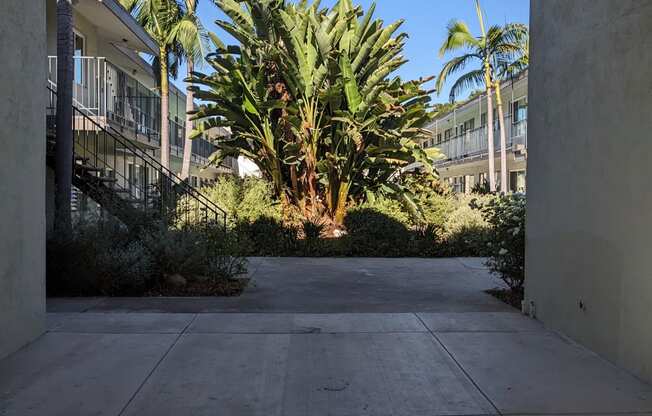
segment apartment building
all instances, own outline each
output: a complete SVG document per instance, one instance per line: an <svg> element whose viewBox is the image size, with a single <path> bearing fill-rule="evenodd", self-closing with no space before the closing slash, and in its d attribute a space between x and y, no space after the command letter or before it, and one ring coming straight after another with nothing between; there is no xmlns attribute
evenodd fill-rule
<svg viewBox="0 0 652 416"><path fill-rule="evenodd" d="M487 120L487 93L473 95L464 102L459 104L451 111L436 117L427 127L432 133L432 138L421 142L423 148L437 147L445 156L434 163L441 178L450 184L456 192L470 193L475 185L488 181L488 149L487 135L488 131ZM502 82L501 89L505 119L508 180L508 189L514 192L526 192L527 131L528 85L528 74L527 70L511 79ZM494 122L492 127L494 134L495 164L497 187L499 189L501 168L500 153L500 132L496 108L493 109ZM494 106L496 101L494 93Z"/></svg>
<svg viewBox="0 0 652 416"><path fill-rule="evenodd" d="M143 57L157 55L158 46L131 15L121 7L117 0L79 0L74 3L74 69L73 104L96 122L98 126L117 132L156 159L160 159L160 97L156 89L156 77L150 65ZM181 171L185 132L186 94L171 83L169 101L170 137L170 170L178 175ZM208 158L215 148L206 138L194 139L192 146L191 169L189 183L196 187L211 183L220 174L237 173L237 167L231 159L221 167L208 167ZM48 71L48 87L56 92L57 78L57 56L56 0L47 0L46 4ZM127 162L115 165L124 166L124 171L116 175L138 184L144 181L146 167Z"/></svg>

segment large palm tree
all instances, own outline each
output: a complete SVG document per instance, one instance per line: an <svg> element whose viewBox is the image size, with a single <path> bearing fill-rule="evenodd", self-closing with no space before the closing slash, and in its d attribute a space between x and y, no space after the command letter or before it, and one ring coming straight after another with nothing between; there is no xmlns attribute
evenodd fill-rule
<svg viewBox="0 0 652 416"><path fill-rule="evenodd" d="M169 85L171 54L179 50L175 33L176 27L183 16L182 5L175 0L120 0L122 6L135 16L137 20L157 43L159 48L158 63L161 103L161 163L165 168L169 168L170 151L169 116Z"/></svg>
<svg viewBox="0 0 652 416"><path fill-rule="evenodd" d="M73 156L72 96L73 80L74 73L73 68L73 10L71 0L57 0L57 89L56 138L55 157L56 161L55 172L56 191L55 196L55 229L58 235L69 235L71 231L71 204Z"/></svg>
<svg viewBox="0 0 652 416"><path fill-rule="evenodd" d="M485 26L484 19L479 0L475 0L476 11L480 27L480 36L476 37L472 35L466 22L455 20L449 23L447 27L447 36L439 51L440 58L448 53L463 50L463 54L455 57L445 63L436 81L436 89L439 93L450 75L464 70L469 64L476 62L480 63L480 68L469 71L458 78L451 88L450 95L452 99L470 88L480 86L486 90L487 98L487 130L490 191L496 192L493 127L493 90L496 89L496 96L501 138L501 192L507 192L506 140L499 81L497 81L497 67L500 62L505 62L516 58L520 52L519 40L526 29L524 25L516 24L508 24L502 27L498 26L492 26L487 30Z"/></svg>
<svg viewBox="0 0 652 416"><path fill-rule="evenodd" d="M183 17L177 22L172 33L172 37L180 46L182 52L186 59L187 73L189 78L194 70L195 64L202 61L207 52L206 46L208 35L203 26L197 12L197 7L200 0L185 0L185 7L183 11ZM192 122L190 112L194 111L194 94L192 90L188 90L186 94L186 104L185 137L181 175L181 179L187 179L190 174L190 168L192 148Z"/></svg>

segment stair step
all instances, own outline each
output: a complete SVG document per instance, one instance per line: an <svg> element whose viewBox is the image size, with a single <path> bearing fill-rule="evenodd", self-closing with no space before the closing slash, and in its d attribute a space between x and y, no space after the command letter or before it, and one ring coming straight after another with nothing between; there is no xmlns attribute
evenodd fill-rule
<svg viewBox="0 0 652 416"><path fill-rule="evenodd" d="M77 163L74 165L75 169L77 169L90 172L99 172L103 170L104 169L100 168L94 166Z"/></svg>
<svg viewBox="0 0 652 416"><path fill-rule="evenodd" d="M118 182L116 178L97 176L85 176L84 178L85 180L90 182L92 181L96 182L109 183L113 183Z"/></svg>

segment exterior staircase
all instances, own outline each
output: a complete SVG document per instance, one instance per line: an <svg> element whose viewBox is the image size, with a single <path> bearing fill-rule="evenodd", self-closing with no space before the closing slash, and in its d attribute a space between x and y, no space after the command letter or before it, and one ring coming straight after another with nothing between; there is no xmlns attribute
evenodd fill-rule
<svg viewBox="0 0 652 416"><path fill-rule="evenodd" d="M99 124L97 120L85 113L77 107L73 107L73 151L74 155L72 184L83 194L93 200L107 212L131 228L163 222L173 225L194 224L214 224L226 226L226 213L196 189L160 164L153 155L111 128L107 128ZM47 111L47 165L55 168L56 124L56 91L48 86L48 91L50 99Z"/></svg>

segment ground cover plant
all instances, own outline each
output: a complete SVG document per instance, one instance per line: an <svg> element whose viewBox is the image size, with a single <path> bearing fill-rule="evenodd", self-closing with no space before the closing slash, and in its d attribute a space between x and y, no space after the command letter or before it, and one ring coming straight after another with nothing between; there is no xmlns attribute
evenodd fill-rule
<svg viewBox="0 0 652 416"><path fill-rule="evenodd" d="M230 234L226 234L220 227L190 226L179 228L165 225L151 226L133 231L113 219L95 219L82 223L76 224L71 235L65 238L55 237L49 238L46 245L47 289L48 295L56 296L230 296L240 294L249 281L243 277L246 270L246 260L234 254L237 250Z"/></svg>

